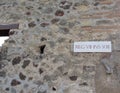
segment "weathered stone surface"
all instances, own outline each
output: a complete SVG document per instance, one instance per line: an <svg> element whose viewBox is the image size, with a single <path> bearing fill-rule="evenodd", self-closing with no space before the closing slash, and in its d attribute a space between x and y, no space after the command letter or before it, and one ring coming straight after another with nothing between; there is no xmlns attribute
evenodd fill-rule
<svg viewBox="0 0 120 93"><path fill-rule="evenodd" d="M22 67L23 68L25 69L30 63L30 60L24 60Z"/></svg>
<svg viewBox="0 0 120 93"><path fill-rule="evenodd" d="M119 59L117 55L116 57L116 53L118 56L119 52L114 52L110 54L106 54L106 55L102 57L101 62L101 63L97 65L96 70L96 76L95 74L96 79L95 77L96 83L96 92L99 93L103 92L104 93L108 93L106 92L113 93L119 93L119 89L120 90L118 87L120 87L119 78L119 72L117 68L118 68L117 66L119 65L118 60Z"/></svg>
<svg viewBox="0 0 120 93"><path fill-rule="evenodd" d="M19 57L15 57L12 61L12 65L16 65L20 63L21 59L21 57L17 56Z"/></svg>
<svg viewBox="0 0 120 93"><path fill-rule="evenodd" d="M106 75L104 67L101 65L100 64L98 68L97 66L96 79L95 77L96 83L96 93L102 93L100 92L105 93L109 93L107 92L112 93L119 93L119 83L117 79L116 81L116 75L113 74L108 76Z"/></svg>
<svg viewBox="0 0 120 93"><path fill-rule="evenodd" d="M43 38L42 36L41 41L43 41L47 40L44 36Z"/></svg>
<svg viewBox="0 0 120 93"><path fill-rule="evenodd" d="M30 27L35 27L36 26L35 22L31 22L27 25Z"/></svg>
<svg viewBox="0 0 120 93"><path fill-rule="evenodd" d="M41 74L44 72L40 67L39 72Z"/></svg>
<svg viewBox="0 0 120 93"><path fill-rule="evenodd" d="M8 61L7 60L3 60L1 61L0 62L0 69L4 68L8 63Z"/></svg>
<svg viewBox="0 0 120 93"><path fill-rule="evenodd" d="M49 23L41 23L41 25L40 23L41 27L45 27L49 25Z"/></svg>
<svg viewBox="0 0 120 93"><path fill-rule="evenodd" d="M17 89L11 88L11 93L17 93L16 90Z"/></svg>
<svg viewBox="0 0 120 93"><path fill-rule="evenodd" d="M64 11L62 10L57 10L55 13L56 16L63 16L64 15Z"/></svg>
<svg viewBox="0 0 120 93"><path fill-rule="evenodd" d="M11 89L7 88L4 90L8 91Z"/></svg>
<svg viewBox="0 0 120 93"><path fill-rule="evenodd" d="M0 77L1 77L5 78L6 76L6 72L4 71L0 71Z"/></svg>
<svg viewBox="0 0 120 93"><path fill-rule="evenodd" d="M81 86L88 86L87 82L83 82L83 83L78 84Z"/></svg>
<svg viewBox="0 0 120 93"><path fill-rule="evenodd" d="M21 82L15 79L14 78L11 82L11 86L16 86L21 84Z"/></svg>
<svg viewBox="0 0 120 93"><path fill-rule="evenodd" d="M64 34L68 34L69 33L69 29L65 27L61 28L60 28L59 32L60 32Z"/></svg>
<svg viewBox="0 0 120 93"><path fill-rule="evenodd" d="M95 23L98 25L109 25L113 24L113 21L111 20L100 20Z"/></svg>
<svg viewBox="0 0 120 93"><path fill-rule="evenodd" d="M16 43L15 40L11 40L13 39L9 40L8 41L8 42L13 44Z"/></svg>
<svg viewBox="0 0 120 93"><path fill-rule="evenodd" d="M69 76L70 80L75 81L77 80L77 76L70 76L70 78Z"/></svg>
<svg viewBox="0 0 120 93"><path fill-rule="evenodd" d="M39 93L48 93L45 91L41 92L41 91L36 92Z"/></svg>
<svg viewBox="0 0 120 93"><path fill-rule="evenodd" d="M39 80L40 81L35 81L34 83L39 86L44 84L43 83L43 82Z"/></svg>
<svg viewBox="0 0 120 93"><path fill-rule="evenodd" d="M76 2L73 7L73 9L77 9L78 11L85 12L89 10L90 9L89 5L90 3L89 2L85 0L85 1L80 2Z"/></svg>
<svg viewBox="0 0 120 93"><path fill-rule="evenodd" d="M60 8L66 9L70 9L70 8L72 4L72 2L67 1L64 1L60 2L60 6L59 4Z"/></svg>
<svg viewBox="0 0 120 93"><path fill-rule="evenodd" d="M51 20L51 23L54 24L58 22L60 20L57 18L55 18Z"/></svg>
<svg viewBox="0 0 120 93"><path fill-rule="evenodd" d="M22 73L20 71L19 76L19 77L21 80L25 80L26 78L26 76Z"/></svg>
<svg viewBox="0 0 120 93"><path fill-rule="evenodd" d="M14 35L15 33L15 31L11 31L10 30L9 35Z"/></svg>
<svg viewBox="0 0 120 93"><path fill-rule="evenodd" d="M1 50L1 59L5 60L4 59L6 60L8 49L8 47L2 47Z"/></svg>
<svg viewBox="0 0 120 93"><path fill-rule="evenodd" d="M53 12L53 8L49 7L46 7L43 12L46 13L50 14L51 13Z"/></svg>
<svg viewBox="0 0 120 93"><path fill-rule="evenodd" d="M84 71L87 72L85 71L90 72L94 72L95 70L95 66L83 66L83 71Z"/></svg>
<svg viewBox="0 0 120 93"><path fill-rule="evenodd" d="M44 54L44 50L46 46L47 45L41 45L40 48L40 54Z"/></svg>
<svg viewBox="0 0 120 93"><path fill-rule="evenodd" d="M67 25L67 21L65 20L60 20L59 24L63 26Z"/></svg>
<svg viewBox="0 0 120 93"><path fill-rule="evenodd" d="M23 89L22 91L21 89L20 93L24 93Z"/></svg>

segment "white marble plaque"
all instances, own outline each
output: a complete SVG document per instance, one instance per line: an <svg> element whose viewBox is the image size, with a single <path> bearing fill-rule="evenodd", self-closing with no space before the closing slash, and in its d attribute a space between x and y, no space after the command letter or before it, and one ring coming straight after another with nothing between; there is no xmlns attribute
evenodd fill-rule
<svg viewBox="0 0 120 93"><path fill-rule="evenodd" d="M73 48L74 52L112 52L112 48L111 41L88 41L84 42L74 42L74 47Z"/></svg>

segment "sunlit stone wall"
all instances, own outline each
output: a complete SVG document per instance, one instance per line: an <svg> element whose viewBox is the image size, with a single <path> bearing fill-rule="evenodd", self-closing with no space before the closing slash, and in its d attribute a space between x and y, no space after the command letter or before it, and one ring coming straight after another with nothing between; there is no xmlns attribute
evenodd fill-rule
<svg viewBox="0 0 120 93"><path fill-rule="evenodd" d="M1 48L0 55L0 93L120 93L120 57L119 59L120 53L120 0L0 0L0 24L4 24L19 23L20 25L19 30L11 30L9 34L10 34L9 39L5 41L5 42ZM71 51L71 44L76 41L112 41L112 53L75 53Z"/></svg>

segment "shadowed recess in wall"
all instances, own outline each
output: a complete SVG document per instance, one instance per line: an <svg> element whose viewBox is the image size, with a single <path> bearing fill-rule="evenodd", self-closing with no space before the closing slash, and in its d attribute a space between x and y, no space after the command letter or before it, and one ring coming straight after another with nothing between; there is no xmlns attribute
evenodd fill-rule
<svg viewBox="0 0 120 93"><path fill-rule="evenodd" d="M0 46L2 46L2 44L3 44L5 40L9 38L8 36L11 35L9 33L10 29L18 29L19 28L19 24L10 24L8 25L0 25Z"/></svg>
<svg viewBox="0 0 120 93"><path fill-rule="evenodd" d="M19 28L19 24L10 24L8 25L0 25L0 36L9 36L9 33L10 29L18 29Z"/></svg>
<svg viewBox="0 0 120 93"><path fill-rule="evenodd" d="M40 54L44 54L44 50L46 46L47 45L43 45L39 47L40 49Z"/></svg>

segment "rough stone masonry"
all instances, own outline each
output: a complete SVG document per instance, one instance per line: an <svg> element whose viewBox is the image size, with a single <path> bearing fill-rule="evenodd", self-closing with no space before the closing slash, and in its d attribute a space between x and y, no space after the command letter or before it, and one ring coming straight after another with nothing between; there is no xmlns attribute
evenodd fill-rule
<svg viewBox="0 0 120 93"><path fill-rule="evenodd" d="M17 30L11 30L9 34L9 39L5 41L5 42L1 48L0 55L0 93L120 93L120 31L120 0L0 0L0 24L6 24L19 23L21 27ZM107 41L112 41L113 49L112 53L75 53L71 52L71 44L76 41Z"/></svg>

